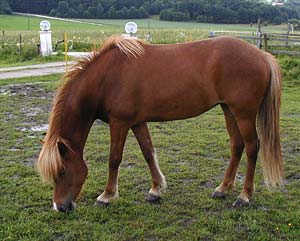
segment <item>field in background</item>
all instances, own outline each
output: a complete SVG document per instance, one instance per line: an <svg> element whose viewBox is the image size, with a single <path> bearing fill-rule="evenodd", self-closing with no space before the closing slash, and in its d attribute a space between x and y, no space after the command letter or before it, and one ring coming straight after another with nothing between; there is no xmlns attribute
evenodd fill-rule
<svg viewBox="0 0 300 241"><path fill-rule="evenodd" d="M1 132L0 141L1 156L0 161L0 240L169 240L298 240L300 236L300 211L299 207L300 185L300 146L299 139L300 127L299 122L300 104L300 62L297 58L281 57L280 61L284 71L284 84L281 124L282 145L286 175L286 185L280 190L268 191L263 184L260 162L258 164L255 179L256 188L251 206L241 209L233 209L232 204L241 190L245 176L246 160L243 156L237 178L237 189L229 194L225 200L213 200L210 196L215 187L220 183L229 159L229 138L226 131L222 110L218 107L196 118L180 121L149 124L160 165L168 183L168 188L160 205L151 205L143 200L150 186L150 174L134 136L130 133L126 143L120 174L119 185L120 199L107 208L98 208L92 205L102 191L107 179L109 151L109 130L107 125L97 121L94 125L89 136L84 154L89 166L89 175L77 203L78 207L75 212L68 214L57 213L51 210L52 186L40 180L34 165L41 147L39 142L45 130L54 93L59 83L60 75L19 79L0 80L0 128Z"/></svg>
<svg viewBox="0 0 300 241"><path fill-rule="evenodd" d="M237 190L231 192L225 200L213 200L210 196L215 187L221 182L230 155L229 140L221 110L217 107L205 114L189 120L159 123L150 123L150 128L160 164L168 183L168 188L160 205L150 205L143 200L150 186L150 174L137 143L132 133L128 137L121 166L119 183L120 187L120 199L107 208L97 208L93 206L95 199L103 190L107 177L109 150L109 130L106 124L97 121L91 130L84 153L89 165L89 174L78 202L78 207L75 212L68 214L59 214L51 210L52 186L42 182L37 174L34 164L40 150L40 141L45 131L53 96L62 75L0 80L0 153L0 240L168 240L298 240L300 236L300 163L300 144L299 140L300 126L300 63L299 59L290 57L278 57L284 70L284 84L281 120L281 133L286 175L286 185L280 190L269 192L263 184L260 162L258 164L255 181L256 189L251 206L240 210L233 209L232 204L241 190L245 175L246 161L244 156L237 177ZM30 31L26 30L28 17L0 15L0 30L5 29L5 37L0 31L0 64L27 63L36 51L40 19L30 17ZM127 20L87 20L102 23L101 27L82 24L66 23L51 20L54 42L63 39L63 32L68 31L69 45L75 50L89 50L100 47L105 38L113 34L122 34L124 25ZM248 25L215 25L192 23L163 22L156 20L149 20L154 43L174 43L206 38L210 29L217 30L250 30ZM148 32L148 20L136 20L140 27L139 34L143 39ZM21 58L17 53L17 45L20 32L24 42L23 50L25 55ZM285 26L269 26L270 31L287 31ZM29 61L41 61L37 56ZM57 50L63 50L60 44ZM255 26L250 29L255 32Z"/></svg>
<svg viewBox="0 0 300 241"><path fill-rule="evenodd" d="M38 62L39 24L43 18L36 17L16 16L0 15L0 66L4 66L26 64L32 62ZM256 31L256 26L225 24L211 24L187 22L176 22L160 21L154 17L150 19L134 19L130 21L136 21L138 25L138 36L140 39L149 40L148 36L149 32L151 36L151 43L155 44L178 43L203 39L208 37L210 30L229 31ZM100 24L100 26L78 23L74 23L55 20L49 20L51 24L53 48L57 51L64 51L63 43L59 44L55 47L57 43L63 40L64 32L68 33L68 43L69 51L91 51L95 49L99 49L104 41L112 35L120 35L124 33L124 25L128 20L78 19L84 21ZM263 27L263 31L281 32L285 32L288 27L284 25L278 26L269 26ZM17 54L21 45L22 53L23 54ZM21 44L20 43L20 35L21 37Z"/></svg>
<svg viewBox="0 0 300 241"><path fill-rule="evenodd" d="M123 31L125 23L129 21L135 21L140 29L148 29L148 23L151 29L186 29L211 30L220 30L243 31L256 31L256 27L255 23L251 28L249 24L213 24L205 23L187 22L183 22L161 21L157 19L149 18L151 19L120 19L116 20L112 19L75 19L77 20L86 21L86 22L102 24L102 26L96 26L85 24L73 23L56 20L50 20L53 31L58 30L107 30L118 29ZM39 22L44 18L34 17L19 16L13 15L14 16L6 15L0 15L0 30L12 31L16 30L21 31L25 30L34 30L39 31ZM267 31L287 31L287 25L283 24L284 25L266 26L263 28ZM29 20L29 29L28 28L28 18Z"/></svg>

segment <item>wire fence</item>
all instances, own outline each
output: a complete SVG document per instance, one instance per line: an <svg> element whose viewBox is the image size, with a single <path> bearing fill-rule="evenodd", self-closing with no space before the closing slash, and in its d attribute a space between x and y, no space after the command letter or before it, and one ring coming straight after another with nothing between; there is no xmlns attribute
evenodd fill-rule
<svg viewBox="0 0 300 241"><path fill-rule="evenodd" d="M246 32L224 31L211 31L208 37L213 38L223 36L230 36L239 38L244 40L258 47L259 48L272 53L273 54L299 55L300 55L300 34L290 33L291 32L281 33L268 33L270 32L263 33L258 31L256 32Z"/></svg>
<svg viewBox="0 0 300 241"><path fill-rule="evenodd" d="M92 31L89 30L85 31L67 31L68 39L68 51L91 51L100 48L105 40L112 35L120 35L123 33L119 30L112 31L114 30ZM149 32L148 30L140 30L138 34L138 38L150 43L158 44L177 43L185 42L207 38L207 31L199 30L158 30L160 29ZM38 52L40 41L39 36L39 32L31 31L2 31L0 38L0 52L5 49L14 52L22 53L22 49L29 48L37 52ZM52 31L52 41L53 51L63 51L64 31Z"/></svg>

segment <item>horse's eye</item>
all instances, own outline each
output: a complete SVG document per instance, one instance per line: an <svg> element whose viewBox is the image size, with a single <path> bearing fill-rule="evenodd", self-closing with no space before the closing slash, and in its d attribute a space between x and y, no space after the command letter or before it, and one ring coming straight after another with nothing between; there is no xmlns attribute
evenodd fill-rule
<svg viewBox="0 0 300 241"><path fill-rule="evenodd" d="M58 175L61 177L63 177L66 173L64 169L60 171L59 171Z"/></svg>

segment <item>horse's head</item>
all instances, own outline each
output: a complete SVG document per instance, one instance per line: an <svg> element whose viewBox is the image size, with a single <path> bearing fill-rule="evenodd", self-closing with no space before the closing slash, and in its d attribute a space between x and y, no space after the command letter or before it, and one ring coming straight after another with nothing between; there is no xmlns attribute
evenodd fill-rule
<svg viewBox="0 0 300 241"><path fill-rule="evenodd" d="M59 140L54 143L50 140L44 142L37 164L37 167L42 177L47 181L51 180L54 184L53 205L53 209L57 211L64 212L70 211L75 208L75 200L79 193L86 178L87 174L87 167L86 163L76 150L72 149L66 140Z"/></svg>

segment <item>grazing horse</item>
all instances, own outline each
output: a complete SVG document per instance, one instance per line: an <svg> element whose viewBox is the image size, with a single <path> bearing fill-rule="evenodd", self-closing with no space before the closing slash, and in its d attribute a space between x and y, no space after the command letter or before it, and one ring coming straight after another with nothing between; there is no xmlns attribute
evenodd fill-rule
<svg viewBox="0 0 300 241"><path fill-rule="evenodd" d="M248 204L254 189L254 174L259 148L261 155L262 166L265 182L269 186L280 186L283 181L283 167L281 153L279 130L279 119L281 99L281 70L275 59L270 55L243 41L229 37L224 37L188 43L164 45L149 45L137 40L111 36L104 44L100 51L80 61L67 76L64 84L55 98L49 121L49 127L37 163L37 168L44 180L53 181L54 185L53 206L55 210L65 212L73 209L78 195L87 176L87 165L83 158L83 151L91 126L95 120L99 119L109 124L111 138L108 180L104 191L97 199L96 204L107 204L118 197L118 172L124 145L128 132L131 128L137 139L152 176L152 186L147 197L148 201L155 201L161 197L161 193L166 184L165 179L159 167L146 122L179 120L197 116L220 104L224 114L231 145L231 157L222 182L215 190L211 196L221 198L225 196L224 192L234 186L236 174L244 147L247 155L247 170L243 189L234 205L243 206Z"/></svg>

